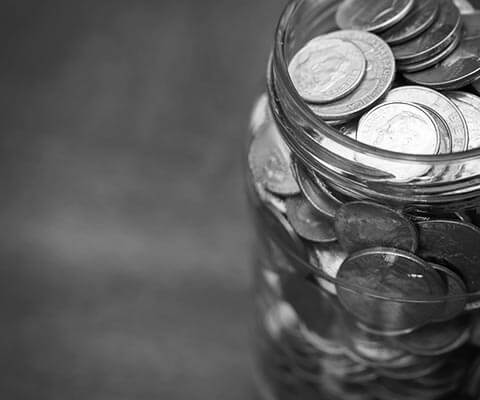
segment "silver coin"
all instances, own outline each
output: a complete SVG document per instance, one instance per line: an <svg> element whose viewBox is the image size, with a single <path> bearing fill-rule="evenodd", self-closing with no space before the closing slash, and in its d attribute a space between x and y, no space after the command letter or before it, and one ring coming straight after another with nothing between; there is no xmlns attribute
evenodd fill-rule
<svg viewBox="0 0 480 400"><path fill-rule="evenodd" d="M309 172L305 166L296 160L293 163L294 174L297 178L301 191L313 207L320 212L329 217L333 218L336 212L343 203L334 197L328 194L328 190L323 182L317 179L314 179L313 175Z"/></svg>
<svg viewBox="0 0 480 400"><path fill-rule="evenodd" d="M460 43L462 38L460 34L454 36L455 37L451 44L442 51L436 55L428 59L415 63L405 64L397 63L398 70L404 73L411 73L420 71L428 69L431 67L436 65L453 53Z"/></svg>
<svg viewBox="0 0 480 400"><path fill-rule="evenodd" d="M336 14L336 21L338 26L343 29L355 29L376 32L382 31L394 25L403 19L412 8L414 4L414 0L387 0L383 1L369 0L344 0L340 5Z"/></svg>
<svg viewBox="0 0 480 400"><path fill-rule="evenodd" d="M415 303L375 298L368 295L369 293L399 299L410 299L414 298L427 300L444 296L446 292L446 286L436 271L415 255L399 250L387 248L374 248L355 253L345 260L337 274L337 291L339 299L344 308L364 324L379 331L399 331L424 325L443 312L444 304L440 303ZM344 285L353 285L362 289L361 293L352 290Z"/></svg>
<svg viewBox="0 0 480 400"><path fill-rule="evenodd" d="M445 93L449 99L453 101L464 115L466 120L469 131L469 149L480 148L480 97L467 92L453 91Z"/></svg>
<svg viewBox="0 0 480 400"><path fill-rule="evenodd" d="M393 52L397 61L405 63L414 62L418 62L430 58L445 49L453 40L456 33L460 31L461 27L461 20L459 10L453 4L451 0L439 0L440 11L438 18L433 25L429 28L420 36L409 41L392 47Z"/></svg>
<svg viewBox="0 0 480 400"><path fill-rule="evenodd" d="M405 18L397 24L387 30L382 32L380 35L385 41L391 45L395 45L409 40L419 35L431 26L437 17L439 10L439 5L438 0L426 0L418 1L418 0L414 2L413 7Z"/></svg>
<svg viewBox="0 0 480 400"><path fill-rule="evenodd" d="M480 13L465 15L462 17L464 24L464 32L462 40L456 49L446 58L441 62L433 67L425 70L413 73L404 73L404 77L410 81L421 85L438 89L456 89L470 84L480 76Z"/></svg>
<svg viewBox="0 0 480 400"><path fill-rule="evenodd" d="M445 96L432 89L416 86L403 86L390 91L384 101L387 102L395 102L393 101L407 102L414 101L417 105L425 106L439 114L445 121L451 133L452 139L452 152L466 151L468 147L468 129L465 118L457 106Z"/></svg>
<svg viewBox="0 0 480 400"><path fill-rule="evenodd" d="M256 182L262 185L267 189L276 194L283 195L292 195L300 193L300 189L294 177L291 167L291 156L289 150L281 138L275 126L272 122L265 131L255 136L251 143L248 158L250 170Z"/></svg>
<svg viewBox="0 0 480 400"><path fill-rule="evenodd" d="M327 276L336 279L338 271L348 255L341 247L338 243L334 243L327 245L316 245L313 249L313 261L320 271L322 271ZM336 295L337 293L335 284L321 277L317 277L317 283L330 293Z"/></svg>
<svg viewBox="0 0 480 400"><path fill-rule="evenodd" d="M454 3L459 10L462 15L464 14L468 14L473 13L476 11L475 9L469 1L465 0L453 0Z"/></svg>
<svg viewBox="0 0 480 400"><path fill-rule="evenodd" d="M290 197L286 202L288 219L299 236L310 241L322 243L330 243L336 241L336 234L333 225L333 221L318 211L302 196Z"/></svg>
<svg viewBox="0 0 480 400"><path fill-rule="evenodd" d="M395 60L389 46L381 39L377 36L367 32L357 31L338 31L328 35L329 38L334 38L351 41L359 47L363 53L367 61L367 70L364 78L355 91L341 99L328 104L318 105L310 105L310 107L316 115L327 120L342 120L351 119L359 115L365 110L369 108L382 97L384 96L391 86L395 75Z"/></svg>
<svg viewBox="0 0 480 400"><path fill-rule="evenodd" d="M374 108L360 119L357 134L357 140L371 146L400 153L421 154L438 154L440 147L440 129L430 114L418 105L401 102L385 102ZM374 160L369 157L370 165L380 169L384 169L395 175L397 179L408 180L425 175L431 169L430 165L420 165L400 163L379 158ZM360 161L366 158L360 154L356 158Z"/></svg>
<svg viewBox="0 0 480 400"><path fill-rule="evenodd" d="M305 100L315 103L327 103L342 98L357 88L366 73L366 60L361 50L354 44L344 40L328 38L324 36L320 36L307 43L292 59L289 66L289 73L296 89Z"/></svg>

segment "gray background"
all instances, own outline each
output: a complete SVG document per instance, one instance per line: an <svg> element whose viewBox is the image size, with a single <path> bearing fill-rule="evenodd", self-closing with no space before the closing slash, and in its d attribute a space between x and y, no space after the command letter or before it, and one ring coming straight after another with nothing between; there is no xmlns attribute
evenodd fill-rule
<svg viewBox="0 0 480 400"><path fill-rule="evenodd" d="M3 0L0 16L1 153L0 158L1 265L0 396L6 399L243 399L252 398L248 337L250 308L248 215L244 203L241 159L251 103L263 87L263 76L275 25L284 2L276 0L157 0L37 1Z"/></svg>

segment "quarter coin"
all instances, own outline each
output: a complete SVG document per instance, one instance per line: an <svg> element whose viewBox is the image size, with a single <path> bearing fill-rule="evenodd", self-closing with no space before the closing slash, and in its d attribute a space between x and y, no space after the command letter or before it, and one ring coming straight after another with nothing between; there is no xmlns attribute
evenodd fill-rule
<svg viewBox="0 0 480 400"><path fill-rule="evenodd" d="M365 110L369 108L383 96L391 86L395 75L395 60L389 46L381 39L377 36L367 32L347 30L348 31L339 31L329 34L328 37L337 39L348 40L352 42L360 48L366 58L367 66L365 77L355 91L341 99L327 104L318 105L309 105L313 112L320 117L327 120L342 120L351 119L359 115Z"/></svg>
<svg viewBox="0 0 480 400"><path fill-rule="evenodd" d="M437 303L429 303L427 299L437 298L445 295L446 287L437 273L421 259L410 253L400 250L380 247L361 251L353 254L345 260L338 272L337 293L343 307L364 324L380 331L399 331L424 325L443 312L443 308ZM412 299L422 299L428 302L421 303L408 301ZM385 296L385 298L377 298L371 295ZM355 287L362 288L354 291Z"/></svg>
<svg viewBox="0 0 480 400"><path fill-rule="evenodd" d="M404 19L387 30L382 32L380 35L385 41L391 45L398 44L410 40L419 35L432 25L437 17L439 10L439 5L438 0L426 0L418 1L414 1L413 7Z"/></svg>
<svg viewBox="0 0 480 400"><path fill-rule="evenodd" d="M361 50L352 42L320 36L307 43L293 58L289 66L289 72L292 80L299 94L307 101L315 103L328 103L343 97L357 88L364 76L366 69L366 60Z"/></svg>
<svg viewBox="0 0 480 400"><path fill-rule="evenodd" d="M384 30L402 20L412 8L414 4L414 0L387 0L383 1L367 0L344 0L340 5L336 14L336 21L338 26L343 29L355 29L376 32Z"/></svg>
<svg viewBox="0 0 480 400"><path fill-rule="evenodd" d="M384 101L387 102L407 102L414 101L417 105L425 106L434 111L444 119L451 133L452 139L452 152L466 151L468 147L468 129L465 118L457 106L445 96L432 89L419 86L403 86L390 91Z"/></svg>
<svg viewBox="0 0 480 400"><path fill-rule="evenodd" d="M423 258L447 266L457 272L464 280L469 292L475 292L480 290L480 229L471 224L457 221L439 220L431 220L418 223L419 237L419 249L418 254Z"/></svg>
<svg viewBox="0 0 480 400"><path fill-rule="evenodd" d="M480 12L473 14L465 15L462 17L464 24L464 35L458 47L446 58L441 62L433 67L422 71L411 73L405 73L404 77L410 81L421 85L438 89L456 89L470 84L480 76Z"/></svg>
<svg viewBox="0 0 480 400"><path fill-rule="evenodd" d="M274 193L280 195L291 195L300 193L300 189L294 177L291 167L291 158L290 151L282 140L274 125L271 123L269 129L254 137L250 146L248 158L250 170L253 176L255 181Z"/></svg>
<svg viewBox="0 0 480 400"><path fill-rule="evenodd" d="M418 245L416 229L414 225L409 219L393 209L386 206L366 201L357 201L343 205L338 211L335 218L335 229L340 243L344 250L348 252L353 252L374 247L390 247L412 252L415 252Z"/></svg>
<svg viewBox="0 0 480 400"><path fill-rule="evenodd" d="M454 5L451 0L439 0L439 5L440 9L438 18L431 27L427 29L424 33L416 38L392 47L395 58L398 62L407 63L419 62L430 58L445 49L453 40L456 34L460 31L462 22L460 16L459 10Z"/></svg>
<svg viewBox="0 0 480 400"><path fill-rule="evenodd" d="M306 200L302 196L290 197L286 202L287 214L288 219L299 236L314 242L327 243L336 241L336 237L335 230L333 226L333 221L323 214L318 211Z"/></svg>

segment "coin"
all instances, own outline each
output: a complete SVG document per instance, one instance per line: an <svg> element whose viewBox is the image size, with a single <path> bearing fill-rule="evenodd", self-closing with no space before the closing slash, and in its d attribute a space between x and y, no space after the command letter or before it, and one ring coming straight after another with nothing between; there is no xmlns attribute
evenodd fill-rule
<svg viewBox="0 0 480 400"><path fill-rule="evenodd" d="M455 319L449 321L427 325L407 335L397 337L396 339L399 346L409 352L417 355L434 356L445 354L457 349L468 341L470 334L468 321L464 319L462 320Z"/></svg>
<svg viewBox="0 0 480 400"><path fill-rule="evenodd" d="M289 73L296 89L305 100L315 103L327 103L342 98L356 89L365 75L366 67L366 60L361 50L354 44L347 41L319 36L306 44L292 59L289 66Z"/></svg>
<svg viewBox="0 0 480 400"><path fill-rule="evenodd" d="M424 31L431 26L437 17L439 10L438 0L428 0L418 1L418 0L414 2L413 7L404 19L387 30L382 32L380 35L385 41L391 45L402 43L420 35Z"/></svg>
<svg viewBox="0 0 480 400"><path fill-rule="evenodd" d="M416 104L427 107L443 117L452 135L452 152L465 151L468 147L468 130L465 118L457 106L445 96L432 89L419 86L403 86L390 91L384 100L386 102L392 102L397 101L404 102L408 102L413 100Z"/></svg>
<svg viewBox="0 0 480 400"><path fill-rule="evenodd" d="M412 8L414 4L414 0L388 0L384 1L366 0L359 1L357 0L344 0L338 8L336 15L336 22L339 27L343 29L353 29L377 32L384 30L394 25L403 19L409 12Z"/></svg>
<svg viewBox="0 0 480 400"><path fill-rule="evenodd" d="M423 258L447 266L460 274L464 280L469 292L475 292L480 289L480 249L479 245L480 241L480 229L471 224L457 221L437 220L418 222L419 238L419 249L418 254Z"/></svg>
<svg viewBox="0 0 480 400"><path fill-rule="evenodd" d="M333 243L328 245L316 245L313 249L313 262L325 275L335 279L341 265L348 256L348 254L342 249L338 243ZM335 284L322 277L317 277L317 282L326 290L332 294L337 295Z"/></svg>
<svg viewBox="0 0 480 400"><path fill-rule="evenodd" d="M351 31L338 31L328 35L329 38L333 38L351 41L361 49L367 61L367 70L364 78L355 91L341 99L327 104L317 105L310 105L310 107L316 115L327 120L342 120L351 119L359 115L365 110L369 108L382 97L391 86L395 75L395 61L392 52L387 44L377 36L367 32Z"/></svg>
<svg viewBox="0 0 480 400"><path fill-rule="evenodd" d="M459 32L461 28L461 20L459 11L454 5L451 0L439 0L440 11L437 19L432 26L427 29L424 33L416 38L392 47L395 58L398 62L407 63L418 62L430 58L443 50L453 41L455 34Z"/></svg>
<svg viewBox="0 0 480 400"><path fill-rule="evenodd" d="M360 120L357 132L357 140L366 144L379 148L400 153L421 154L437 154L440 146L439 129L435 121L430 114L420 107L411 103L399 102L386 102L377 106L364 115Z"/></svg>
<svg viewBox="0 0 480 400"><path fill-rule="evenodd" d="M338 239L344 250L348 252L353 252L374 247L389 247L401 249L415 253L417 246L417 235L415 227L410 220L398 212L386 206L366 201L357 201L345 204L338 211L336 215L334 224Z"/></svg>
<svg viewBox="0 0 480 400"><path fill-rule="evenodd" d="M301 196L295 196L287 199L286 203L288 219L299 236L314 242L327 243L336 241L336 233L331 220L323 214L319 212L306 200Z"/></svg>
<svg viewBox="0 0 480 400"><path fill-rule="evenodd" d="M462 17L464 24L464 35L458 47L446 58L440 63L431 68L422 71L411 73L404 73L404 77L410 81L421 85L438 89L456 89L470 84L480 76L480 13L465 15Z"/></svg>
<svg viewBox="0 0 480 400"><path fill-rule="evenodd" d="M276 209L283 214L286 214L286 203L284 199L268 191L260 184L256 183L255 186L256 191L259 197L262 202L270 205Z"/></svg>
<svg viewBox="0 0 480 400"><path fill-rule="evenodd" d="M289 195L298 194L300 190L294 177L291 167L290 151L281 139L280 135L272 122L262 134L255 136L250 146L248 158L250 170L256 182L265 186L265 188L276 194L283 195Z"/></svg>
<svg viewBox="0 0 480 400"><path fill-rule="evenodd" d="M429 375L440 369L446 362L444 357L436 357L416 356L412 355L410 361L409 365L400 367L377 369L377 373L382 376L401 381L421 378Z"/></svg>
<svg viewBox="0 0 480 400"><path fill-rule="evenodd" d="M398 63L397 66L399 71L406 73L412 73L425 70L431 67L436 65L453 53L458 46L461 41L461 35L456 35L454 39L449 46L442 51L428 59L420 61L420 62L405 64Z"/></svg>
<svg viewBox="0 0 480 400"><path fill-rule="evenodd" d="M334 217L337 210L343 203L326 193L325 185L318 180L314 181L312 174L308 171L306 167L297 160L294 160L293 165L294 173L297 178L301 191L313 207L318 211L329 217Z"/></svg>
<svg viewBox="0 0 480 400"><path fill-rule="evenodd" d="M377 330L396 331L422 326L440 314L443 310L443 304L432 302L419 303L407 301L413 298L427 300L440 297L445 295L446 288L439 275L421 259L410 253L400 250L380 247L361 251L353 254L344 261L337 274L337 291L339 299L344 308L364 324ZM386 296L383 298L377 298L371 295ZM352 286L361 290L360 292L353 290Z"/></svg>
<svg viewBox="0 0 480 400"><path fill-rule="evenodd" d="M438 272L447 283L447 297L445 301L445 308L443 314L439 317L431 320L434 322L447 321L454 318L459 315L464 311L467 299L466 295L467 293L467 288L464 282L460 276L448 268L434 263L429 263L430 266Z"/></svg>
<svg viewBox="0 0 480 400"><path fill-rule="evenodd" d="M446 95L460 110L464 116L467 124L469 135L469 149L480 148L480 97L477 96L470 93L457 91L446 92Z"/></svg>

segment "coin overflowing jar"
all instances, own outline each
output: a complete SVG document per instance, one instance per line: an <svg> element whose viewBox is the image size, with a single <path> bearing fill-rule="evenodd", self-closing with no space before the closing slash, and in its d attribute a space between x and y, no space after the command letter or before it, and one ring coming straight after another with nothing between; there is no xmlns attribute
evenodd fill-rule
<svg viewBox="0 0 480 400"><path fill-rule="evenodd" d="M248 157L248 189L256 230L254 274L255 278L257 381L263 399L415 400L480 399L480 0L296 0L287 5L278 25L267 77L267 92L258 99L252 115Z"/></svg>

